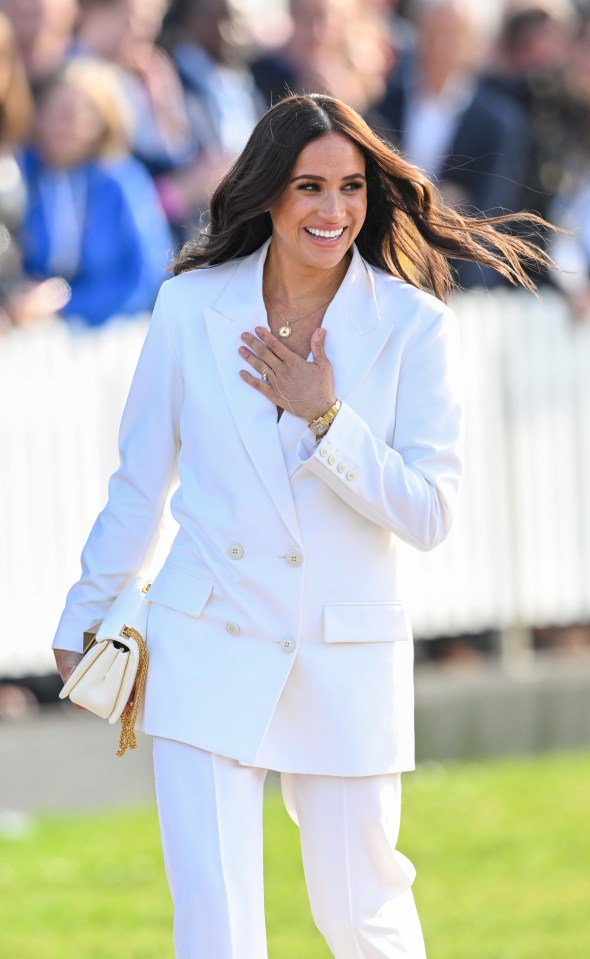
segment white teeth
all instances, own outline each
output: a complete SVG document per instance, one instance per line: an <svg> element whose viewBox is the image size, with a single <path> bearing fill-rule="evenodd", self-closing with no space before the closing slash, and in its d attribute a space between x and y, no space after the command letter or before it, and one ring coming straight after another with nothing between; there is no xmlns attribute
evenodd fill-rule
<svg viewBox="0 0 590 959"><path fill-rule="evenodd" d="M320 230L313 228L309 227L305 229L312 235L317 237L328 238L337 238L341 236L344 231L344 228L329 231L327 230Z"/></svg>

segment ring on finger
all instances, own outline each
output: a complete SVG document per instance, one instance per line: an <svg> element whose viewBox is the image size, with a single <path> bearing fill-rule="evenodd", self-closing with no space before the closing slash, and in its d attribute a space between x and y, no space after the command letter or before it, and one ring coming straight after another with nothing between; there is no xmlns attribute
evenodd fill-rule
<svg viewBox="0 0 590 959"><path fill-rule="evenodd" d="M268 383L268 374L271 370L271 366L266 366L266 368L262 371L261 375L261 379L265 382Z"/></svg>

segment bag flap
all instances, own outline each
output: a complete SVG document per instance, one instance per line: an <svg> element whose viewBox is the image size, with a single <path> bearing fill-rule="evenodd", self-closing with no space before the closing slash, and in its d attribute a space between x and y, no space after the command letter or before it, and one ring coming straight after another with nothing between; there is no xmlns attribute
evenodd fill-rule
<svg viewBox="0 0 590 959"><path fill-rule="evenodd" d="M411 627L407 611L401 602L360 602L356 603L329 603L324 606L324 641L330 643L383 642L393 642L409 640L412 635Z"/></svg>
<svg viewBox="0 0 590 959"><path fill-rule="evenodd" d="M96 659L100 657L108 646L108 641L103 641L92 646L68 677L59 694L59 699L64 699L68 697L71 691L81 679Z"/></svg>
<svg viewBox="0 0 590 959"><path fill-rule="evenodd" d="M104 640L97 644L89 651L70 676L59 694L62 699L68 696L75 703L103 718L108 719L111 724L117 721L127 703L134 681L137 670L139 655L137 644L132 642L125 646Z"/></svg>
<svg viewBox="0 0 590 959"><path fill-rule="evenodd" d="M199 616L213 589L213 584L205 579L176 567L164 565L157 575L148 593L149 602L155 602L195 617Z"/></svg>
<svg viewBox="0 0 590 959"><path fill-rule="evenodd" d="M89 710L102 718L108 719L111 724L117 721L129 698L137 670L138 660L137 647L129 649L122 647L118 649L113 643L108 643L102 655L96 659L72 690L70 694L71 701Z"/></svg>

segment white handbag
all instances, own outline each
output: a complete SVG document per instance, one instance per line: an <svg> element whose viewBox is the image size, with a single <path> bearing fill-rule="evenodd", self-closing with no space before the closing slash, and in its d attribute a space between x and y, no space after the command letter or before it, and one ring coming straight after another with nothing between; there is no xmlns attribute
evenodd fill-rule
<svg viewBox="0 0 590 959"><path fill-rule="evenodd" d="M127 585L114 602L100 625L85 632L84 657L68 678L59 695L62 700L66 698L114 724L121 719L121 729L118 756L122 756L127 748L136 749L135 723L147 675L148 657L146 638L147 617L149 609L147 595L151 582L137 576ZM126 708L135 684L135 690L132 704Z"/></svg>

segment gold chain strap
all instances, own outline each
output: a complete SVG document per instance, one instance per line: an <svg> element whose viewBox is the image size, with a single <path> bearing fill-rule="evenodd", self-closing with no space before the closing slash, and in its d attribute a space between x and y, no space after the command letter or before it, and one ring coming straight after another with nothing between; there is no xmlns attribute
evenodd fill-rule
<svg viewBox="0 0 590 959"><path fill-rule="evenodd" d="M148 659L147 645L146 641L139 631L129 626L124 626L119 635L133 639L137 642L139 649L139 662L136 676L134 697L131 709L125 709L121 716L121 730L118 750L116 756L122 757L127 749L136 749L137 744L134 728L147 677Z"/></svg>

